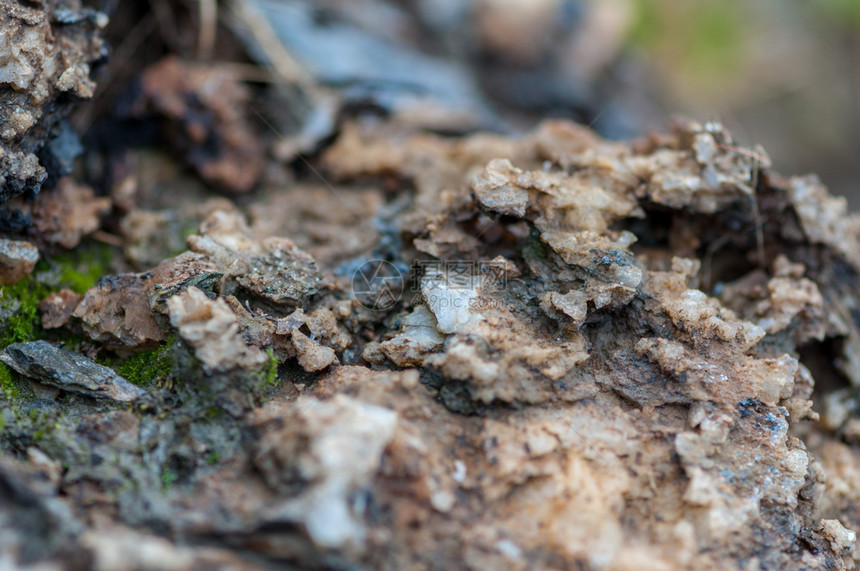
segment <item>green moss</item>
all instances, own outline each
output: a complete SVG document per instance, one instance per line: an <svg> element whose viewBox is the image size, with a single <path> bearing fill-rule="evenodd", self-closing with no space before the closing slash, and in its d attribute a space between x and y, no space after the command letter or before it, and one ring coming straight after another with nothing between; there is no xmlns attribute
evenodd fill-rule
<svg viewBox="0 0 860 571"><path fill-rule="evenodd" d="M860 29L860 3L856 0L820 0L817 2L811 3L809 7L813 10L820 12L832 23L845 27Z"/></svg>
<svg viewBox="0 0 860 571"><path fill-rule="evenodd" d="M137 385L147 386L171 376L175 365L175 361L171 349L175 338L171 337L158 348L135 355L127 359L118 362L112 365L115 371L130 382Z"/></svg>
<svg viewBox="0 0 860 571"><path fill-rule="evenodd" d="M38 309L38 303L52 290L37 282L32 278L26 278L13 285L0 287L0 304L10 313L2 327L2 333L0 333L0 349L14 343L33 340L41 329L41 325Z"/></svg>
<svg viewBox="0 0 860 571"><path fill-rule="evenodd" d="M225 413L223 409L217 406L210 406L206 411L206 417L213 420L223 417Z"/></svg>
<svg viewBox="0 0 860 571"><path fill-rule="evenodd" d="M740 64L740 57L743 52L743 40L741 32L741 15L739 7L722 1L705 2L702 9L696 11L691 23L692 27L685 41L688 46L686 62L691 71L697 71L701 74L726 74L736 72Z"/></svg>
<svg viewBox="0 0 860 571"><path fill-rule="evenodd" d="M628 38L633 43L648 48L652 47L657 42L661 35L660 14L659 8L657 4L654 0L639 0L634 3L633 23L628 33Z"/></svg>
<svg viewBox="0 0 860 571"><path fill-rule="evenodd" d="M115 255L114 247L95 242L85 244L72 251L66 252L53 257L50 262L58 268L60 286L69 288L77 293L82 294L92 287L103 276L111 273L110 264Z"/></svg>
<svg viewBox="0 0 860 571"><path fill-rule="evenodd" d="M111 247L94 243L54 257L40 260L33 275L10 286L0 287L0 315L6 316L0 322L0 349L14 343L30 341L40 338L42 333L38 304L50 293L64 287L68 287L79 293L83 293L93 285L103 275L109 273L109 263L114 253Z"/></svg>
<svg viewBox="0 0 860 571"><path fill-rule="evenodd" d="M13 373L9 367L4 364L0 363L0 390L8 399L19 398L22 396L20 387L17 381L13 376Z"/></svg>
<svg viewBox="0 0 860 571"><path fill-rule="evenodd" d="M709 85L734 76L744 64L745 42L748 32L745 18L747 11L742 3L719 0L703 0L690 4L680 4L666 0L635 0L633 21L628 36L629 41L649 52L651 56L671 62L671 67L696 83Z"/></svg>
<svg viewBox="0 0 860 571"><path fill-rule="evenodd" d="M57 429L58 425L54 416L48 412L35 409L31 409L27 417L29 421L29 433L33 443L37 443L47 438Z"/></svg>
<svg viewBox="0 0 860 571"><path fill-rule="evenodd" d="M268 360L264 368L260 373L260 380L267 385L273 386L277 386L280 380L277 378L278 370L278 358L274 355L273 348L266 349Z"/></svg>
<svg viewBox="0 0 860 571"><path fill-rule="evenodd" d="M218 453L215 451L211 451L213 452L210 452L207 458L207 462L211 465L216 464L220 461L220 457Z"/></svg>
<svg viewBox="0 0 860 571"><path fill-rule="evenodd" d="M168 467L164 466L161 472L161 476L162 486L163 490L168 490L172 485L179 477Z"/></svg>

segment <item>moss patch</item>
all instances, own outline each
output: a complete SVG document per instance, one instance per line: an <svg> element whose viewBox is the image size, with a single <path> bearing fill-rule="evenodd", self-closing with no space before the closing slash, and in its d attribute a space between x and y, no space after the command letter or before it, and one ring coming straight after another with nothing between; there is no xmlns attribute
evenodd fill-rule
<svg viewBox="0 0 860 571"><path fill-rule="evenodd" d="M72 251L63 253L53 257L49 262L58 269L60 286L70 288L77 293L82 294L92 287L103 276L112 273L110 265L116 254L111 246L93 242L84 244Z"/></svg>
<svg viewBox="0 0 860 571"><path fill-rule="evenodd" d="M277 376L278 372L278 358L274 354L273 349L270 348L266 350L268 360L265 367L261 373L261 379L268 385L277 386L279 381Z"/></svg>
<svg viewBox="0 0 860 571"><path fill-rule="evenodd" d="M168 466L163 466L161 473L162 489L165 491L169 490L174 482L179 478Z"/></svg>
<svg viewBox="0 0 860 571"><path fill-rule="evenodd" d="M76 250L40 260L33 275L10 286L0 286L0 349L14 343L30 341L43 337L38 305L47 295L62 288L68 287L78 293L84 293L97 282L100 277L110 273L110 262L114 255L114 248L101 244L93 243L82 246Z"/></svg>
<svg viewBox="0 0 860 571"><path fill-rule="evenodd" d="M523 258L544 261L548 259L550 250L549 246L543 242L538 231L534 230L524 242L522 246L522 250L521 254Z"/></svg>
<svg viewBox="0 0 860 571"><path fill-rule="evenodd" d="M0 303L8 315L0 333L0 349L14 343L33 340L37 332L41 331L41 324L38 309L38 303L52 290L31 278L26 278L13 285L0 287Z"/></svg>
<svg viewBox="0 0 860 571"><path fill-rule="evenodd" d="M120 375L132 383L141 386L148 386L171 376L176 362L171 349L176 336L173 336L158 348L138 354L126 359L112 363L107 363Z"/></svg>
<svg viewBox="0 0 860 571"><path fill-rule="evenodd" d="M20 386L18 382L14 377L14 373L12 371L7 365L0 363L0 389L5 397L11 399L16 398L20 398L22 394Z"/></svg>

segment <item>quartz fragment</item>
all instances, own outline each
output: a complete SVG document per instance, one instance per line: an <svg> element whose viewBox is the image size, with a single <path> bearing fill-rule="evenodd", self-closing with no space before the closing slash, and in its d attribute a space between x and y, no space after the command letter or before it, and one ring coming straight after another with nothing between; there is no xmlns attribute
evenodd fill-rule
<svg viewBox="0 0 860 571"><path fill-rule="evenodd" d="M378 469L383 449L392 439L397 421L397 414L391 410L360 402L343 395L338 395L326 402L310 397L302 398L291 404L272 404L255 413L254 424L262 436L256 447L255 462L272 488L286 492L298 486L300 491L297 497L282 500L268 508L267 519L274 521L291 521L303 523L311 539L320 547L345 549L352 552L361 552L365 548L365 534L362 509L350 501L352 495L369 485Z"/></svg>

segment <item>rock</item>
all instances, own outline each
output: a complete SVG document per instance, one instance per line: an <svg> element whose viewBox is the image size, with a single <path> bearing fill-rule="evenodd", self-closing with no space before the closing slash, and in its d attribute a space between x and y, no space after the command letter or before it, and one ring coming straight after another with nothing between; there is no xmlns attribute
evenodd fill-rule
<svg viewBox="0 0 860 571"><path fill-rule="evenodd" d="M67 177L60 180L56 188L42 193L37 198L31 209L35 227L41 237L51 243L70 249L78 245L83 237L97 230L100 226L102 217L111 210L111 200L106 197L95 197L94 191L90 187L77 183Z"/></svg>
<svg viewBox="0 0 860 571"><path fill-rule="evenodd" d="M89 530L81 536L81 543L92 558L92 570L97 571L133 571L143 569L158 569L164 571L185 571L202 568L223 569L246 569L250 571L261 571L265 568L225 550L212 547L177 546L167 539L156 535L143 533L121 525L111 525L103 528Z"/></svg>
<svg viewBox="0 0 860 571"><path fill-rule="evenodd" d="M61 124L78 101L92 97L95 84L90 77L91 65L106 55L101 31L108 22L104 14L82 6L78 0L51 0L31 6L10 0L4 0L0 6L0 52L6 54L0 67L0 96L4 111L0 116L0 204L22 193L37 194L48 175L45 167L54 169L53 176L68 174L58 163L40 165L36 153L56 137L62 137ZM46 155L51 156L53 151L47 149Z"/></svg>
<svg viewBox="0 0 860 571"><path fill-rule="evenodd" d="M50 294L40 302L38 307L41 314L42 326L46 329L52 329L61 327L67 323L72 317L75 310L85 296L76 293L68 289L64 289Z"/></svg>
<svg viewBox="0 0 860 571"><path fill-rule="evenodd" d="M142 93L132 107L132 114L138 117L153 114L164 118L166 141L209 183L234 192L243 193L250 191L260 177L265 153L258 136L250 127L246 111L250 93L244 85L236 81L228 71L216 65L196 65L182 61L174 56L169 56L145 70L141 78Z"/></svg>
<svg viewBox="0 0 860 571"><path fill-rule="evenodd" d="M509 160L503 159L497 159L490 162L487 166L486 172L472 181L472 189L477 199L483 208L503 214L524 217L529 197L527 189L509 180L524 172L512 166Z"/></svg>
<svg viewBox="0 0 860 571"><path fill-rule="evenodd" d="M112 348L146 349L151 348L166 339L166 335L152 314L148 294L154 287L153 274L123 274L115 276L104 276L84 296L71 315L80 322L84 332L90 338L103 343Z"/></svg>
<svg viewBox="0 0 860 571"><path fill-rule="evenodd" d="M318 292L327 284L311 256L297 248L293 242L286 238L275 237L259 240L252 237L243 216L235 212L215 211L201 224L201 234L189 237L188 242L191 250L207 256L223 274L248 294L281 310L293 310L303 305L308 298Z"/></svg>
<svg viewBox="0 0 860 571"><path fill-rule="evenodd" d="M191 345L207 373L221 373L233 370L259 370L269 359L262 350L246 344L240 333L237 318L223 299L210 299L197 287L190 287L185 291L167 299L170 322L177 330L180 336Z"/></svg>
<svg viewBox="0 0 860 571"><path fill-rule="evenodd" d="M277 503L267 509L266 520L301 522L314 543L323 548L343 549L358 554L365 548L366 531L362 522L363 513L349 502L353 494L368 486L379 466L383 450L392 439L398 414L385 408L360 402L343 395L338 395L326 402L309 397L302 398L291 404L273 404L256 412L252 423L261 435L255 449L255 462L269 485L278 490L287 490L301 482L309 483L296 498Z"/></svg>
<svg viewBox="0 0 860 571"><path fill-rule="evenodd" d="M401 367L418 365L422 363L425 357L444 342L445 338L439 331L436 319L432 312L423 304L414 309L412 313L405 317L401 326L401 332L391 339L382 343L379 348L386 357L396 364Z"/></svg>
<svg viewBox="0 0 860 571"><path fill-rule="evenodd" d="M191 287L197 287L210 292L222 274L216 271L214 265L202 256L191 252L186 252L176 257L165 260L151 271L140 274L126 274L102 277L83 297L72 313L72 317L80 321L84 333L90 338L112 348L139 350L149 349L166 339L166 299ZM59 301L56 295L43 302L49 306Z"/></svg>
<svg viewBox="0 0 860 571"><path fill-rule="evenodd" d="M297 211L260 218L251 231L236 206L222 205L209 211L186 252L147 272L106 278L84 298L93 336L101 333L112 348L143 346L138 325L176 332L171 375L131 412L86 399L0 398L3 445L30 460L42 493L74 506L85 532L49 545L53 557L83 548L90 564L206 567L199 541L261 564L321 568L556 568L633 569L645 562L656 568L850 568L855 565L855 530L860 529L860 320L860 267L851 248L859 221L809 179L784 179L760 167L765 156L734 146L720 126L691 124L635 144L604 142L585 128L555 121L514 139L488 133L458 138L407 132L383 119L351 121L345 116L340 134L317 155L343 197L373 196L358 214L320 213L329 203L297 208L308 180L297 183L289 200L269 203ZM349 276L375 255L401 268L414 261L411 286L391 308L371 310L354 298ZM12 521L0 510L0 542L37 552L52 535L42 520L18 534L18 508ZM45 320L60 322L76 298L60 293L45 300ZM329 232L366 215L361 231L339 242ZM285 229L309 235L321 219L320 236L301 236L302 246L274 236ZM11 486L0 457L0 497ZM305 244L324 254L319 260L304 253ZM26 450L37 445L50 461ZM32 499L16 481L15 493Z"/></svg>
<svg viewBox="0 0 860 571"><path fill-rule="evenodd" d="M291 331L291 339L297 355L299 365L307 372L314 372L322 370L337 360L334 350L329 347L323 346L302 333L297 327Z"/></svg>
<svg viewBox="0 0 860 571"><path fill-rule="evenodd" d="M81 355L61 350L43 341L10 344L0 355L0 360L22 375L38 382L58 388L62 390L93 397L104 398L120 402L130 402L143 396L147 393L118 375L110 368L100 365Z"/></svg>
<svg viewBox="0 0 860 571"><path fill-rule="evenodd" d="M28 242L0 239L0 285L10 285L19 281L30 274L35 267L36 263L39 259L39 252L37 248Z"/></svg>

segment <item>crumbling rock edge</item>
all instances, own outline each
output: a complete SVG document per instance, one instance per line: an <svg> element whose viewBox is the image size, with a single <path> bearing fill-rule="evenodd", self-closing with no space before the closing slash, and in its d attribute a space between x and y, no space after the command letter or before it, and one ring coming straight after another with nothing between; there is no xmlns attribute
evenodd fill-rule
<svg viewBox="0 0 860 571"><path fill-rule="evenodd" d="M263 230L274 226L259 209L250 224L237 209L211 211L185 252L146 273L107 277L81 298L65 294L45 303L47 325L70 328L111 349L140 352L173 337L174 383L149 388L164 399L151 411L107 407L96 413L87 397L68 396L49 414L58 428L45 441L26 440L27 426L2 409L7 425L13 421L21 458L0 463L0 479L28 489L20 474L45 474L46 484L32 491L36 522L68 519L78 526L45 532L56 546L102 561L117 560L110 536L128 547L129 566L175 558L189 567L241 559L323 566L514 568L654 568L853 568L859 495L850 482L860 471L860 454L848 438L856 409L849 386L860 386L860 324L857 317L860 222L814 178L782 178L768 170L764 151L742 149L719 124L687 124L673 133L630 143L608 143L578 125L551 121L518 139L482 134L456 139L400 132L383 124L347 123L320 160L343 194L370 180L399 179L412 200L388 219L402 244L393 262L420 269L398 303L379 311L362 305L343 270L375 256L372 243L347 264L336 264L324 236L301 245ZM811 398L819 373L843 379L844 393L814 407ZM15 561L35 561L27 535L0 520ZM838 348L839 370L822 370L803 355L826 341ZM279 388L262 383L267 352L282 363ZM103 465L124 465L133 491L118 485ZM11 497L9 514L26 510ZM216 550L204 538L224 542Z"/></svg>

